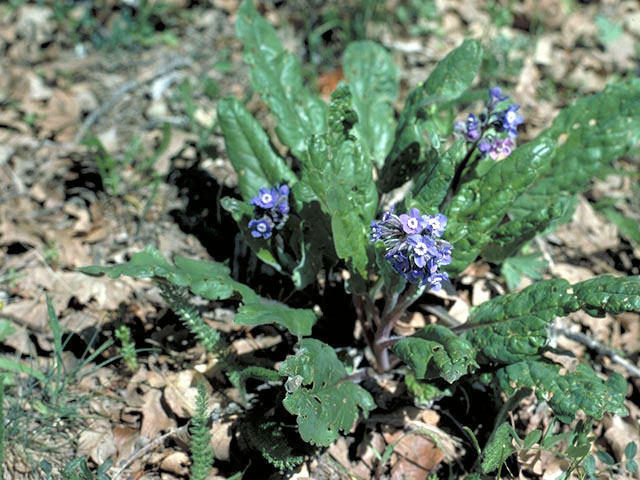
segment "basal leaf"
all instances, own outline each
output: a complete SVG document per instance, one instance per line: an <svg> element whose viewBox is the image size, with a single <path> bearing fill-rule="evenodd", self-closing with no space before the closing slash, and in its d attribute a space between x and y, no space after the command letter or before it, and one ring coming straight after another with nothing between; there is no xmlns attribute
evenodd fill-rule
<svg viewBox="0 0 640 480"><path fill-rule="evenodd" d="M507 423L503 423L496 430L488 443L483 450L481 468L484 474L493 472L497 470L502 466L509 456L515 452L512 442L513 435L511 426Z"/></svg>
<svg viewBox="0 0 640 480"><path fill-rule="evenodd" d="M573 285L573 291L580 305L580 308L592 316L598 317L602 317L606 314L619 314L626 311L640 312L640 276L619 277L615 277L608 275L604 275Z"/></svg>
<svg viewBox="0 0 640 480"><path fill-rule="evenodd" d="M443 378L451 384L473 368L477 366L475 359L475 349L468 341L442 325L430 325L416 332L413 336L400 339L393 347L394 353L414 371L417 379L428 378Z"/></svg>
<svg viewBox="0 0 640 480"><path fill-rule="evenodd" d="M550 167L535 185L518 199L511 208L510 213L513 218L519 218L528 214L540 204L551 203L560 193L571 194L583 191L592 178L605 170L611 163L637 145L640 138L640 79L633 79L628 81L610 84L603 92L580 99L573 105L563 110L556 118L551 126L540 135L557 144L553 154Z"/></svg>
<svg viewBox="0 0 640 480"><path fill-rule="evenodd" d="M382 46L367 40L353 42L348 45L343 57L343 70L352 92L353 107L358 115L359 121L355 128L366 154L370 157L376 166L381 167L393 143L395 124L393 112L393 102L397 95L397 69L389 52Z"/></svg>
<svg viewBox="0 0 640 480"><path fill-rule="evenodd" d="M417 207L424 214L434 215L441 211L440 206L445 199L454 176L456 167L462 160L466 152L466 147L464 141L457 141L447 151L440 155L434 150L429 151L426 156L425 166L422 171L415 179L410 198L407 203L407 208Z"/></svg>
<svg viewBox="0 0 640 480"><path fill-rule="evenodd" d="M539 253L510 257L502 263L501 275L505 280L509 289L513 291L519 286L522 274L533 280L541 280L543 271L547 268L548 264L547 260L541 260Z"/></svg>
<svg viewBox="0 0 640 480"><path fill-rule="evenodd" d="M308 154L303 160L302 183L308 185L318 199L323 210L330 215L334 245L338 257L352 262L355 270L364 274L368 260L367 256L369 225L375 214L378 200L378 194L373 180L372 165L363 152L358 140L349 133L357 120L357 115L351 107L351 99L348 87L344 85L335 90L332 96L331 108L329 117L330 127L327 134L312 137L308 145Z"/></svg>
<svg viewBox="0 0 640 480"><path fill-rule="evenodd" d="M583 411L586 415L600 420L605 412L615 413L623 416L628 414L624 404L627 387L626 382L622 376L613 372L604 383L591 367L583 363L578 364L575 370L567 372L559 365L541 360L526 360L501 368L497 373L497 378L500 386L509 396L518 389L525 387L534 389L539 400L547 402L558 419L565 423L569 423L575 419L578 411Z"/></svg>
<svg viewBox="0 0 640 480"><path fill-rule="evenodd" d="M312 310L291 308L284 304L274 304L263 299L262 301L246 303L240 307L234 319L234 323L241 325L251 325L278 324L284 327L294 335L301 337L311 335L311 330L317 319L315 314Z"/></svg>
<svg viewBox="0 0 640 480"><path fill-rule="evenodd" d="M542 233L557 219L562 218L571 207L572 200L569 196L558 195L550 205L539 205L537 209L520 218L504 223L495 229L491 236L491 241L482 251L482 257L489 261L499 263L517 253L523 245Z"/></svg>
<svg viewBox="0 0 640 480"><path fill-rule="evenodd" d="M222 263L192 259L180 256L174 257L174 265L168 262L158 250L149 245L141 252L134 254L128 263L106 267L96 266L83 267L78 270L89 275L107 274L111 279L124 275L136 278L154 278L164 279L175 285L188 288L195 294L211 300L228 299L235 293L241 296L244 304L239 309L235 319L236 323L244 325L260 325L270 323L279 324L290 330L292 334L299 336L309 335L317 317L312 310L294 309L287 306L259 296L249 287L231 278L229 268Z"/></svg>
<svg viewBox="0 0 640 480"><path fill-rule="evenodd" d="M284 144L290 147L294 155L298 157L306 151L306 139L312 135L326 131L326 122L327 106L321 99L303 86L303 78L300 66L294 55L284 50L272 26L260 16L253 4L253 0L244 0L239 8L236 26L236 34L244 42L244 60L251 67L250 74L253 87L261 96L278 120L277 135Z"/></svg>
<svg viewBox="0 0 640 480"><path fill-rule="evenodd" d="M400 115L393 145L380 176L379 185L382 192L386 192L401 185L414 176L421 166L430 147L425 140L424 125L428 118L430 106L456 99L469 88L480 67L482 56L482 46L477 40L465 40L462 45L450 52L437 66L426 81L420 84L410 92L403 110Z"/></svg>
<svg viewBox="0 0 640 480"><path fill-rule="evenodd" d="M297 180L295 174L289 169L284 160L273 151L267 135L257 121L236 98L227 97L220 100L217 108L218 118L225 140L226 149L230 160L238 176L238 187L244 200L248 201L257 194L260 188L273 186L279 183L294 184Z"/></svg>
<svg viewBox="0 0 640 480"><path fill-rule="evenodd" d="M504 295L488 301L472 309L468 324L483 325L472 329L464 335L490 362L511 363L535 356L546 343L548 338L547 325L557 317L565 315L578 309L578 303L569 292L570 285L565 279L554 279L535 283L520 292Z"/></svg>
<svg viewBox="0 0 640 480"><path fill-rule="evenodd" d="M343 381L347 375L346 370L331 347L315 339L305 339L300 342L300 347L296 355L287 357L280 367L279 372L281 376L287 377L288 392L283 403L288 412L296 416L300 434L305 441L315 445L327 446L337 439L340 431L347 432L353 425L361 411L366 416L375 406L375 402L369 393L358 385L350 381Z"/></svg>
<svg viewBox="0 0 640 480"><path fill-rule="evenodd" d="M476 258L491 239L491 233L499 226L511 204L537 180L541 172L548 168L554 146L544 138L529 143L516 149L510 156L495 164L482 178L463 184L444 212L450 220L444 237L453 245L456 253L447 271L454 275L461 271Z"/></svg>

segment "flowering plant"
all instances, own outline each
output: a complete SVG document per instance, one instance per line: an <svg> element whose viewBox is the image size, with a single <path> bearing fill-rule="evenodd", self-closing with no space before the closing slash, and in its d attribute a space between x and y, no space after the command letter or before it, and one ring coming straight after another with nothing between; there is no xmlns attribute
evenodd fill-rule
<svg viewBox="0 0 640 480"><path fill-rule="evenodd" d="M367 363L348 368L331 346L317 338L321 326L346 320L322 315L323 303L292 306L261 295L232 277L226 265L177 257L170 263L151 247L124 265L83 269L89 274L127 275L156 278L167 301L210 352L218 354L231 382L244 392L247 377L282 383L284 410L296 417L300 438L312 445L327 446L352 427L358 417L382 406L361 381L401 365L407 388L418 404L434 402L467 378L467 388L490 386L510 399L505 405L513 409L524 392L534 392L540 402L547 402L561 422L571 422L580 410L589 418L601 418L605 411L624 414L625 380L614 372L603 381L586 363L570 373L544 355L550 339L550 326L556 318L580 310L595 316L640 310L640 278L601 277L572 285L558 277L540 281L523 290L496 297L471 310L465 324L432 323L410 336L395 335L397 324L417 300L444 302L432 295L442 290L449 299L456 296L456 276L477 259L499 265L518 253L532 238L568 220L575 206L575 195L586 188L592 176L606 172L608 165L640 139L640 80L611 85L603 93L582 99L563 111L548 129L531 142L515 147L519 128L525 123L519 108L497 87L491 88L482 114L469 114L464 121L447 122L466 97L482 62L482 45L469 39L444 58L425 80L411 91L397 119L392 106L397 93L397 72L390 54L379 44L363 40L349 45L343 57L344 82L333 92L329 105L305 85L298 60L283 48L272 27L258 13L250 0L243 0L235 28L244 45L252 86L275 115L277 137L288 153L283 157L276 152L267 133L240 101L229 96L218 103L218 120L225 138L227 155L237 173L240 198L222 198L222 206L231 214L258 258L271 267L271 276L290 278L292 287L314 299L338 280L350 300L361 335L352 341ZM180 292L186 290L213 301L238 296L242 302L233 322L242 325L274 324L291 335L294 351L275 369L244 365L229 352L222 334L203 324ZM492 435L477 466L484 474L498 469L496 438L505 445L503 428L499 436ZM264 456L276 466L302 462L286 444L277 457L271 444ZM282 442L283 428L273 427L272 442Z"/></svg>

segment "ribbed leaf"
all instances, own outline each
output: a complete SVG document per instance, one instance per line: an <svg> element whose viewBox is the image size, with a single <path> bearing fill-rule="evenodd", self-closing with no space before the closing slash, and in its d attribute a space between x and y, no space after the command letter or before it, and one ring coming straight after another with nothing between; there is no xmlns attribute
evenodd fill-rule
<svg viewBox="0 0 640 480"><path fill-rule="evenodd" d="M418 379L427 378L443 378L451 384L477 365L475 359L475 349L468 341L442 325L430 325L415 333L413 336L400 339L394 346L394 353L412 369Z"/></svg>
<svg viewBox="0 0 640 480"><path fill-rule="evenodd" d="M627 388L626 382L622 376L613 372L604 383L589 365L579 363L574 371L567 372L559 365L540 360L526 360L507 366L497 371L497 379L502 389L509 395L522 387L533 388L539 400L547 402L558 419L565 423L570 423L575 419L578 411L582 411L589 416L600 420L606 411L624 416L628 414L628 410L623 406Z"/></svg>
<svg viewBox="0 0 640 480"><path fill-rule="evenodd" d="M306 151L306 139L315 133L323 133L326 129L327 105L319 98L303 86L303 78L300 66L294 55L284 50L272 26L258 13L253 4L253 0L244 0L239 8L236 26L236 34L244 42L244 60L251 67L250 74L253 87L261 96L278 120L277 135L284 144L290 147L294 155L298 157Z"/></svg>
<svg viewBox="0 0 640 480"><path fill-rule="evenodd" d="M619 314L626 311L640 312L640 276L620 277L613 277L609 275L605 275L588 280L574 285L573 290L582 310L595 317L601 317L607 314Z"/></svg>
<svg viewBox="0 0 640 480"><path fill-rule="evenodd" d="M238 175L238 187L244 200L248 201L257 194L260 188L273 186L285 182L291 185L297 181L297 177L287 166L283 159L274 152L266 134L260 125L237 99L229 97L219 100L217 109L220 126L224 135L227 153L232 164Z"/></svg>
<svg viewBox="0 0 640 480"><path fill-rule="evenodd" d="M474 260L491 239L491 233L499 226L512 203L528 189L549 166L554 146L544 138L529 143L516 149L510 156L494 165L482 178L463 184L444 212L450 220L444 237L454 245L453 263L446 270L455 276Z"/></svg>
<svg viewBox="0 0 640 480"><path fill-rule="evenodd" d="M329 118L330 126L327 134L313 137L308 146L308 154L303 161L302 183L308 185L320 202L323 210L330 215L334 245L338 257L352 262L355 270L364 274L368 260L367 256L369 225L375 214L378 197L372 173L372 165L363 152L358 140L349 134L358 117L351 106L351 98L348 86L344 85L333 92Z"/></svg>
<svg viewBox="0 0 640 480"><path fill-rule="evenodd" d="M348 45L343 57L343 69L352 93L353 106L359 117L359 121L355 128L366 154L370 157L376 166L381 167L393 143L395 124L393 112L393 102L397 95L397 70L392 58L385 48L378 44L370 41L356 41Z"/></svg>
<svg viewBox="0 0 640 480"><path fill-rule="evenodd" d="M281 376L288 377L287 384L288 392L282 404L291 413L296 415L300 434L305 441L315 445L327 446L337 439L340 431L347 432L358 418L360 409L365 416L375 407L375 402L369 393L358 385L350 381L343 381L347 375L346 370L331 347L315 339L305 339L300 342L300 347L296 355L287 357L278 370Z"/></svg>

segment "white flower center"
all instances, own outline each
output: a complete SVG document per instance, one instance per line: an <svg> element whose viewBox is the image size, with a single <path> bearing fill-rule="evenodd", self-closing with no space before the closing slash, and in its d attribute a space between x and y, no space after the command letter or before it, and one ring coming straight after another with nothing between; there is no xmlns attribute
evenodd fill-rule
<svg viewBox="0 0 640 480"><path fill-rule="evenodd" d="M409 218L411 219L408 219L407 224L411 229L415 229L418 227L418 223L417 219L413 218Z"/></svg>
<svg viewBox="0 0 640 480"><path fill-rule="evenodd" d="M272 202L272 195L269 193L264 193L261 197L261 201L266 204Z"/></svg>
<svg viewBox="0 0 640 480"><path fill-rule="evenodd" d="M256 227L256 228L259 232L263 233L267 231L267 225L264 223L258 223L258 224Z"/></svg>
<svg viewBox="0 0 640 480"><path fill-rule="evenodd" d="M516 119L516 113L513 111L509 111L506 115L506 119L508 123L514 123Z"/></svg>
<svg viewBox="0 0 640 480"><path fill-rule="evenodd" d="M427 247L425 243L421 242L420 242L415 245L414 249L414 253L419 256L424 256L427 252Z"/></svg>

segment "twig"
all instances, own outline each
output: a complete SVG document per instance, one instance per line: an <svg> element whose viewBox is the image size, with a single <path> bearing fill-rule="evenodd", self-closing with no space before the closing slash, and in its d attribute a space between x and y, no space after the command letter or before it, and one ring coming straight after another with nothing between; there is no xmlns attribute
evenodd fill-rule
<svg viewBox="0 0 640 480"><path fill-rule="evenodd" d="M640 369L632 363L619 355L610 348L600 342L589 336L580 332L572 332L556 326L553 329L555 333L560 334L572 340L577 342L586 347L597 352L598 354L603 355L609 358L614 362L624 367L628 372L637 377L640 378Z"/></svg>
<svg viewBox="0 0 640 480"><path fill-rule="evenodd" d="M188 428L188 424L181 427L173 429L157 438L145 446L133 453L125 462L120 469L116 472L112 478L112 480L117 480L122 473L137 459L160 444L166 439L174 435L178 435L183 433Z"/></svg>
<svg viewBox="0 0 640 480"><path fill-rule="evenodd" d="M84 121L74 138L74 143L79 143L83 138L87 132L97 121L100 117L110 111L120 101L123 96L145 84L152 82L158 78L163 76L174 70L187 66L192 62L187 58L178 58L159 68L151 75L146 78L138 80L131 80L124 83L113 93L109 99L98 108L90 113Z"/></svg>

